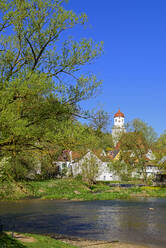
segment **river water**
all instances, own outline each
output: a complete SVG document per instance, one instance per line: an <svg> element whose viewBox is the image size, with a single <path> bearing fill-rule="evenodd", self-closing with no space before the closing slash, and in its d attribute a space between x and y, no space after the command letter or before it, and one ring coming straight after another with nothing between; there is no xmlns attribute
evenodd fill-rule
<svg viewBox="0 0 166 248"><path fill-rule="evenodd" d="M131 242L143 244L148 244L152 247L166 247L166 199L150 198L151 199L127 200L89 201L76 201L42 200L26 200L14 202L0 202L0 218L5 230L14 230L19 232L42 233L55 233L81 237L88 239L105 240L115 240Z"/></svg>

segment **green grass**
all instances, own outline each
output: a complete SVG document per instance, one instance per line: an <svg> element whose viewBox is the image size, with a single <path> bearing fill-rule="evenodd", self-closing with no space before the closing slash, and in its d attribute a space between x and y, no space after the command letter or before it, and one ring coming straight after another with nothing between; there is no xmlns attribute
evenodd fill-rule
<svg viewBox="0 0 166 248"><path fill-rule="evenodd" d="M143 187L139 187L136 185L130 188L111 187L108 183L100 182L94 185L90 186L80 180L69 178L65 179L59 179L43 181L33 181L28 184L23 184L23 191L18 187L14 187L14 191L10 190L7 194L2 196L1 199L8 200L14 200L34 197L42 199L56 199L77 200L100 200L123 199L128 199L138 197L166 197L166 188L147 186Z"/></svg>
<svg viewBox="0 0 166 248"><path fill-rule="evenodd" d="M96 184L89 187L83 182L79 180L73 179L62 179L52 180L41 182L32 182L31 184L34 190L34 195L42 199L52 199L85 200L98 200L121 199L129 199L135 197L166 197L166 188L154 187L148 187L150 186L142 187L137 187L137 185L133 186L135 187L128 188L110 187L108 183L100 182Z"/></svg>
<svg viewBox="0 0 166 248"><path fill-rule="evenodd" d="M21 243L18 241L14 239L8 235L4 233L2 234L0 234L0 247L3 248L24 248L27 246L25 246Z"/></svg>
<svg viewBox="0 0 166 248"><path fill-rule="evenodd" d="M76 246L73 246L51 238L47 236L38 235L32 234L24 234L22 235L28 237L32 237L34 238L34 242L27 242L19 241L9 235L5 233L1 234L0 235L0 248L76 248Z"/></svg>

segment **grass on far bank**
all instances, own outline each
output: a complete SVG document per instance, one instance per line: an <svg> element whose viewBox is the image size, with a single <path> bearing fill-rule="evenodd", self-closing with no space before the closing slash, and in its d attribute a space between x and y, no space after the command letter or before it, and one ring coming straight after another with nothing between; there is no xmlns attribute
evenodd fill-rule
<svg viewBox="0 0 166 248"><path fill-rule="evenodd" d="M84 182L80 180L71 178L64 179L59 179L43 181L32 181L28 183L18 183L21 185L11 185L10 190L7 194L0 195L0 200L14 200L28 198L34 198L32 197L43 199L55 199L78 200L101 200L124 199L129 199L137 197L166 197L166 188L162 187L154 187L150 186L138 187L136 183L134 187L129 188L113 187L109 185L109 182L105 183L106 182L99 182L93 185L94 186L89 186Z"/></svg>
<svg viewBox="0 0 166 248"><path fill-rule="evenodd" d="M63 242L53 239L47 236L38 235L32 234L27 234L19 235L19 238L12 238L11 235L5 233L1 233L3 234L0 234L0 248L76 248L76 246L71 245L63 243Z"/></svg>

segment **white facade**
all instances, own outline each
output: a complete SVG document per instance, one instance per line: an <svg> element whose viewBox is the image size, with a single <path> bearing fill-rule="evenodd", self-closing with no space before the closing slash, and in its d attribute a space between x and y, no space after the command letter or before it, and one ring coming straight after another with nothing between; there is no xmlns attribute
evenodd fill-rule
<svg viewBox="0 0 166 248"><path fill-rule="evenodd" d="M114 117L114 127L120 128L124 128L124 117L118 116L120 117Z"/></svg>
<svg viewBox="0 0 166 248"><path fill-rule="evenodd" d="M56 162L56 163L59 167L61 173L65 167L67 169L66 174L66 176L71 176L75 177L82 174L82 170L85 162L88 163L92 158L95 159L95 162L98 167L98 172L96 173L95 180L98 181L119 181L122 179L121 178L112 168L111 170L110 163L112 162L104 162L99 158L91 151L89 151L77 162L71 161L67 161L63 162L63 161ZM146 171L147 177L153 177L159 173L160 173L160 171L158 167L151 165L150 165L146 167ZM136 170L132 172L132 177L143 178L143 174ZM125 166L124 168L124 174L125 172ZM89 167L85 168L88 169L88 168Z"/></svg>
<svg viewBox="0 0 166 248"><path fill-rule="evenodd" d="M96 164L98 165L98 173L96 175L96 181L116 181L121 179L114 173L114 172L110 170L108 162L104 162L96 156L93 152L90 151L86 153L84 157L77 162L73 163L72 164L72 174L74 177L80 174L81 176L82 171L82 167L85 162L86 161L91 159L92 158L96 160Z"/></svg>
<svg viewBox="0 0 166 248"><path fill-rule="evenodd" d="M99 167L99 172L97 178L96 176L96 181L119 181L120 179L121 178L112 171L110 169L108 165L108 162L102 162L102 163Z"/></svg>
<svg viewBox="0 0 166 248"><path fill-rule="evenodd" d="M114 125L112 129L112 134L114 145L115 147L118 142L120 137L120 136L123 132L127 132L126 131L124 124L125 123L124 120L124 114L120 112L120 110L118 110L118 111L114 116Z"/></svg>
<svg viewBox="0 0 166 248"><path fill-rule="evenodd" d="M150 160L155 160L156 158L151 149L149 149L146 155L146 157Z"/></svg>
<svg viewBox="0 0 166 248"><path fill-rule="evenodd" d="M121 179L120 177L115 171L111 170L109 164L112 162L104 162L96 156L93 152L89 151L84 157L77 162L76 163L72 163L71 166L72 173L74 177L82 173L82 166L84 162L88 159L90 160L92 157L95 158L96 162L98 165L98 172L96 176L96 181L120 181ZM159 171L158 167L151 165L150 165L146 167L147 178L148 177L154 177L157 173L158 175ZM143 177L143 175L142 175L136 171L132 173L132 177L144 178Z"/></svg>
<svg viewBox="0 0 166 248"><path fill-rule="evenodd" d="M158 167L153 165L148 165L150 166L146 166L146 172L147 178L154 178L158 173L159 175L160 171ZM137 178L142 179L144 178L143 173L136 170L137 171L132 172L132 177L136 177Z"/></svg>
<svg viewBox="0 0 166 248"><path fill-rule="evenodd" d="M146 168L146 172L148 177L158 175L156 174L160 173L160 171L158 167L156 166L147 166Z"/></svg>

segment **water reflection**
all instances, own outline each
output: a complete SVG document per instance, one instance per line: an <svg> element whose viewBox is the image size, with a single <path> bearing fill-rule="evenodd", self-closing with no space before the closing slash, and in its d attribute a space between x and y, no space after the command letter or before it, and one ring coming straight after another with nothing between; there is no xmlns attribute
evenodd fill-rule
<svg viewBox="0 0 166 248"><path fill-rule="evenodd" d="M13 229L20 232L54 233L58 233L83 237L90 239L117 240L151 244L160 247L166 247L166 199L148 199L144 200L130 201L96 201L80 202L58 201L54 200L46 201L35 200L12 202L0 202L0 218L6 228L11 230Z"/></svg>

